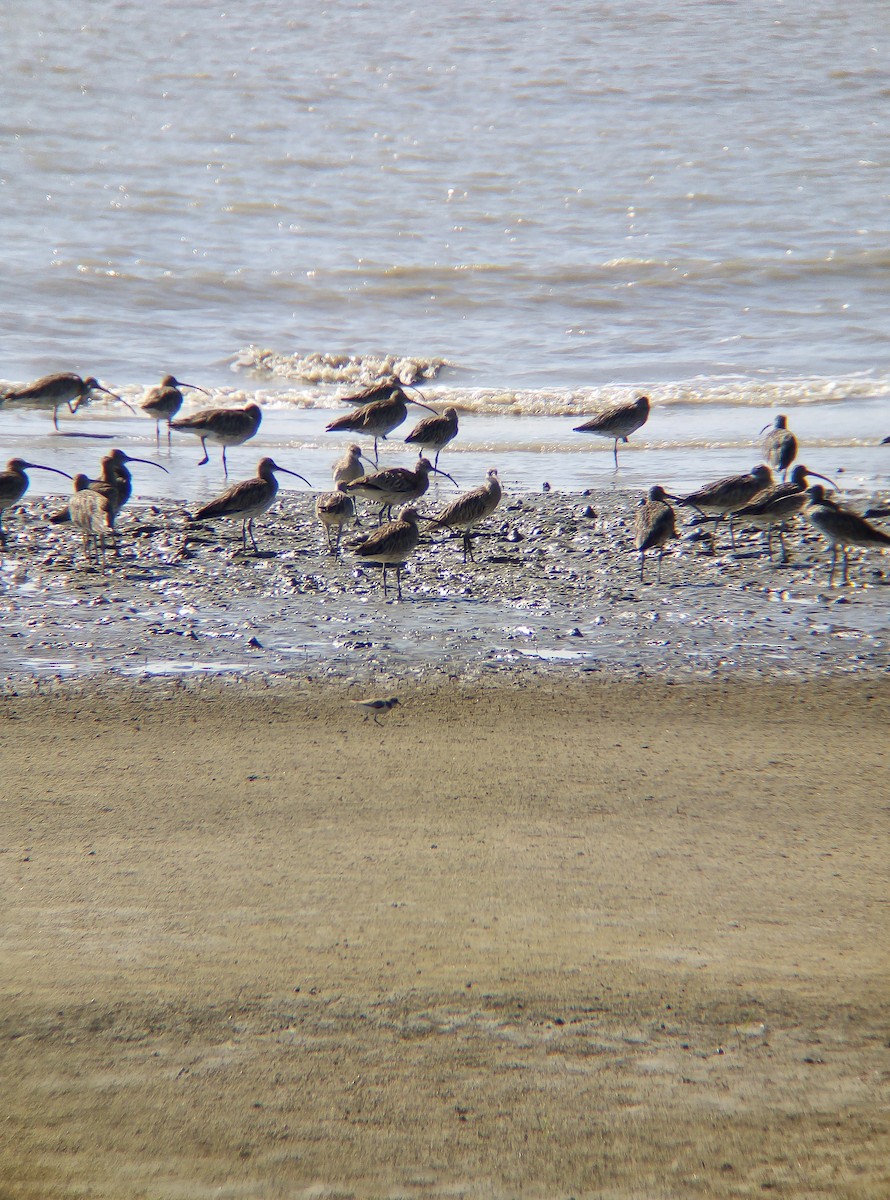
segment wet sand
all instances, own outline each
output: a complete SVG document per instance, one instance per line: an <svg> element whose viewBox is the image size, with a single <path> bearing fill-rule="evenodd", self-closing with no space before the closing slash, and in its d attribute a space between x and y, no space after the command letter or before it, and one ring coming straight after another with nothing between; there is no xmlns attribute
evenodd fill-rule
<svg viewBox="0 0 890 1200"><path fill-rule="evenodd" d="M768 560L760 532L740 528L734 552L724 525L714 556L705 531L678 512L681 536L667 548L660 586L651 553L644 583L633 541L633 519L639 492L612 490L510 494L474 538L476 563L463 564L460 538L429 534L429 525L403 576L403 604L383 597L379 568L363 564L346 546L361 530L347 530L341 556L331 556L309 492L281 492L274 508L255 523L260 553L242 553L240 521L192 526L183 503L131 504L120 517L121 553L103 574L84 563L80 537L71 526L47 524L58 501L31 501L12 515L8 549L0 562L0 677L15 686L111 673L132 677L219 675L318 679L388 688L410 680L476 680L548 675L554 668L629 678L802 677L883 672L890 666L887 556L853 551L849 587L828 587L829 554L824 543L802 520L786 538L790 561ZM420 510L433 515L456 493L449 484L424 496Z"/></svg>
<svg viewBox="0 0 890 1200"><path fill-rule="evenodd" d="M510 683L403 683L400 704L378 725L350 702L362 689L301 683L69 683L45 695L8 694L1 700L5 922L1 951L4 1138L0 1144L0 1195L18 1198L438 1196L886 1196L888 1192L886 878L888 685L880 677L807 682L628 683L518 675Z"/></svg>

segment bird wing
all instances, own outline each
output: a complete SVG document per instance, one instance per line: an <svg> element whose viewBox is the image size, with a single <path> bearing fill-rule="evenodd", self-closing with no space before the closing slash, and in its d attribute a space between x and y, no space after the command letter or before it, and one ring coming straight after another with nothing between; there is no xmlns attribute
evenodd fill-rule
<svg viewBox="0 0 890 1200"><path fill-rule="evenodd" d="M251 479L238 482L230 487L222 494L202 507L195 515L196 520L206 519L231 513L238 513L246 511L250 506L250 502L254 497L257 482L263 482Z"/></svg>

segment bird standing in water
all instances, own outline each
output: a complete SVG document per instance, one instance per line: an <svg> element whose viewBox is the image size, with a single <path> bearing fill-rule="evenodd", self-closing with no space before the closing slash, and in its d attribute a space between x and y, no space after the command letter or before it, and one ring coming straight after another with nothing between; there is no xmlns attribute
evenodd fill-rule
<svg viewBox="0 0 890 1200"><path fill-rule="evenodd" d="M58 430L58 411L63 405L67 406L72 415L82 406L88 403L94 392L101 392L122 403L133 411L130 405L119 396L102 386L95 377L84 378L72 373L58 373L43 377L22 387L8 390L0 397L0 404L10 404L37 409L52 409L54 429Z"/></svg>
<svg viewBox="0 0 890 1200"><path fill-rule="evenodd" d="M458 435L458 415L455 408L448 407L441 413L422 419L408 435L405 439L406 444L415 444L422 450L435 451L434 467L438 468L438 458L441 450Z"/></svg>
<svg viewBox="0 0 890 1200"><path fill-rule="evenodd" d="M786 478L788 468L797 456L798 442L795 436L787 428L787 417L783 415L778 415L772 427L766 426L762 429L761 434L768 428L771 429L764 440L762 448L764 460L775 470L782 472L783 483Z"/></svg>
<svg viewBox="0 0 890 1200"><path fill-rule="evenodd" d="M758 464L749 473L723 478L706 485L686 497L668 497L677 500L680 504L696 508L702 515L713 518L712 552L716 552L716 539L719 522L728 514L730 518L731 546L735 549L733 522L733 514L751 502L756 495L773 483L771 470L765 464Z"/></svg>
<svg viewBox="0 0 890 1200"><path fill-rule="evenodd" d="M74 493L69 502L69 507L72 524L82 533L84 552L89 563L94 554L97 565L106 566L106 535L114 536L114 514L112 502L110 498L91 488L89 478L80 472L73 480Z"/></svg>
<svg viewBox="0 0 890 1200"><path fill-rule="evenodd" d="M141 410L156 420L156 445L160 448L160 422L166 419L168 430L168 449L172 443L171 420L179 411L183 403L182 388L199 391L206 395L211 394L199 386L178 381L173 375L167 374L158 386L151 388L141 406Z"/></svg>
<svg viewBox="0 0 890 1200"><path fill-rule="evenodd" d="M387 569L392 566L396 567L397 599L402 600L401 584L400 580L402 567L409 554L415 549L419 541L418 516L417 511L411 507L406 507L395 520L382 526L371 534L361 543L353 547L354 553L360 557L383 566L383 578L384 598L387 594Z"/></svg>
<svg viewBox="0 0 890 1200"><path fill-rule="evenodd" d="M205 409L191 416L170 422L171 429L192 433L200 438L204 455L197 465L206 465L209 461L206 443L210 441L223 446L222 459L225 477L228 477L226 451L227 446L240 445L256 435L262 420L262 412L258 405L252 403L242 408L217 408Z"/></svg>
<svg viewBox="0 0 890 1200"><path fill-rule="evenodd" d="M432 412L436 411L419 401L407 396L400 382L394 377L362 392L359 396L346 397L347 402L363 401L357 410L334 420L326 426L326 431L363 433L374 438L374 462L378 463L378 441L383 440L407 418L407 403L413 403Z"/></svg>
<svg viewBox="0 0 890 1200"><path fill-rule="evenodd" d="M348 495L345 482L338 482L336 491L319 495L316 500L316 514L325 528L329 549L333 555L338 553L344 525L355 518L355 503L352 497ZM332 541L332 528L336 528L336 542Z"/></svg>
<svg viewBox="0 0 890 1200"><path fill-rule="evenodd" d="M768 557L772 560L772 528L777 525L781 552L781 563L788 561L783 534L783 523L794 519L805 507L808 502L806 491L808 477L813 476L835 486L830 479L810 470L803 464L798 464L793 467L790 480L767 488L756 494L750 502L735 512L734 517L767 533L767 545Z"/></svg>
<svg viewBox="0 0 890 1200"><path fill-rule="evenodd" d="M582 425L574 428L575 432L592 433L601 436L614 439L614 459L616 471L618 466L617 450L619 441L628 442L628 436L647 422L650 412L650 402L647 396L640 396L632 402L614 405L597 414Z"/></svg>
<svg viewBox="0 0 890 1200"><path fill-rule="evenodd" d="M455 482L450 475L433 467L426 458L421 457L413 470L400 467L388 468L372 474L363 476L345 485L348 494L361 496L366 499L380 504L379 519L382 524L384 513L391 518L393 506L410 503L420 498L428 490L430 473L435 471Z"/></svg>
<svg viewBox="0 0 890 1200"><path fill-rule="evenodd" d="M334 463L332 470L333 479L335 486L341 483L349 483L367 473L361 459L361 448L356 444L352 444L347 447L346 453Z"/></svg>
<svg viewBox="0 0 890 1200"><path fill-rule="evenodd" d="M130 462L148 465L167 473L167 469L162 464L128 455L123 451L115 448L100 461L100 479L89 481L89 488L106 496L112 508L112 524L118 513L129 500L132 494L132 476L127 466ZM48 520L53 524L62 524L71 520L70 505L51 515Z"/></svg>

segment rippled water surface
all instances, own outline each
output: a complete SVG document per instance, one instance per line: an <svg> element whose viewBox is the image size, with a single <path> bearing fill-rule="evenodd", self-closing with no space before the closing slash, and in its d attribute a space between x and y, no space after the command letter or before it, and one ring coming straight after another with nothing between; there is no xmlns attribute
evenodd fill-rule
<svg viewBox="0 0 890 1200"><path fill-rule="evenodd" d="M886 214L890 188L887 129L890 26L869 2L671 2L455 3L434 8L395 0L324 6L253 0L226 7L193 0L154 3L34 0L0 9L0 69L4 248L0 284L4 341L0 377L19 381L52 369L78 369L124 384L148 383L168 369L207 384L230 382L230 363L246 348L436 356L453 363L451 382L493 388L641 386L695 380L840 379L848 396L859 382L886 396L888 335Z"/></svg>

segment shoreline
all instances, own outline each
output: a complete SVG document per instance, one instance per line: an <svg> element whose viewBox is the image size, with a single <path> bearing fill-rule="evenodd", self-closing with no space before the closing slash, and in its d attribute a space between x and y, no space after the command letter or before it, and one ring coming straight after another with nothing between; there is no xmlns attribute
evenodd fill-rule
<svg viewBox="0 0 890 1200"><path fill-rule="evenodd" d="M799 1200L817 1193L866 1200L886 1195L888 1131L880 1106L886 1064L887 954L882 936L888 836L879 800L886 780L887 681L607 683L589 678L524 687L406 684L399 705L377 724L337 685L190 688L163 681L0 699L8 908L0 955L7 1138L0 1150L0 1190L19 1200L205 1197L464 1196L743 1196L774 1188Z"/></svg>
<svg viewBox="0 0 890 1200"><path fill-rule="evenodd" d="M880 675L890 667L886 556L864 555L851 564L851 586L828 588L825 544L803 521L788 539L790 564L767 561L759 532L740 532L737 552L730 551L722 531L718 555L707 554L701 529L686 523L666 550L662 585L656 585L653 555L643 584L631 534L637 491L509 494L475 537L476 563L463 564L459 538L424 537L405 571L402 602L383 598L379 569L362 564L345 548L340 558L328 554L311 494L281 493L275 507L256 524L260 555L241 553L239 522L190 526L181 505L132 506L121 515L121 559L110 556L107 574L84 565L79 536L69 527L46 524L55 502L34 501L17 513L0 569L0 679L8 689L38 679L50 686L70 678L235 676L241 678L308 678L388 687L404 679L533 677L572 672L628 678L704 679L724 676L810 678L826 674ZM425 510L435 512L451 493L425 496Z"/></svg>

